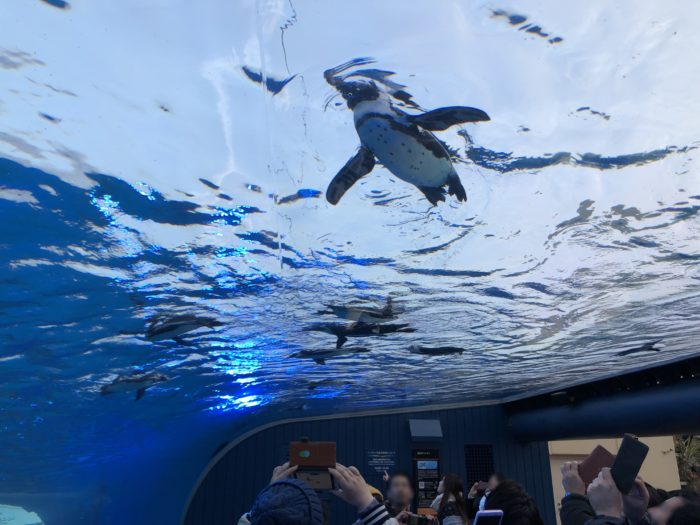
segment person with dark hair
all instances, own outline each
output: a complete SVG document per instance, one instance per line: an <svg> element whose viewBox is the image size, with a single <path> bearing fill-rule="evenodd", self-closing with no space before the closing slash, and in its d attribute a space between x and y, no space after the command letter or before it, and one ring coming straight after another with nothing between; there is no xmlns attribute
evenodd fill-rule
<svg viewBox="0 0 700 525"><path fill-rule="evenodd" d="M277 524L292 525L324 525L325 521L321 502L316 492L302 481L291 478L297 468L286 463L275 468L271 477L270 484L259 493L252 507L251 511L240 518L237 525L273 525Z"/></svg>
<svg viewBox="0 0 700 525"><path fill-rule="evenodd" d="M671 515L666 525L700 525L700 504L686 501L686 503L675 510Z"/></svg>
<svg viewBox="0 0 700 525"><path fill-rule="evenodd" d="M485 510L502 510L504 514L503 516L502 525L543 525L543 521L534 501L524 489L519 484L512 480L502 480L494 490L490 494L485 502Z"/></svg>
<svg viewBox="0 0 700 525"><path fill-rule="evenodd" d="M479 510L484 510L486 501L491 492L495 489L502 480L507 479L501 473L492 473L487 482L480 481L473 484L467 496L467 501L468 515L470 519L473 519Z"/></svg>
<svg viewBox="0 0 700 525"><path fill-rule="evenodd" d="M455 474L446 474L440 482L438 486L438 497L436 497L431 506L437 513L437 518L440 525L467 525L469 521L467 505L464 498L464 493L463 484L460 478Z"/></svg>
<svg viewBox="0 0 700 525"><path fill-rule="evenodd" d="M685 488L680 491L680 497L684 499L687 503L691 503L695 504L700 505L700 494L694 490L687 488Z"/></svg>
<svg viewBox="0 0 700 525"><path fill-rule="evenodd" d="M671 520L675 513L685 506L691 506L694 508L700 505L700 495L692 490L686 490L675 492L678 494L667 499L659 505L648 508L648 513L650 517L650 521L655 525L667 525L671 523ZM685 512L678 515L683 516L689 515Z"/></svg>

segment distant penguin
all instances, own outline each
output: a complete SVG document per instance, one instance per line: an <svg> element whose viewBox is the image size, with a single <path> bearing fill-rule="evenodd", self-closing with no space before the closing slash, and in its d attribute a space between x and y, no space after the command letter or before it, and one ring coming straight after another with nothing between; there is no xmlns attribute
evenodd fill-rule
<svg viewBox="0 0 700 525"><path fill-rule="evenodd" d="M445 200L445 188L460 201L467 201L466 192L453 165L448 151L444 144L433 135L430 131L441 131L458 124L491 120L489 116L480 109L458 106L439 108L419 115L411 115L394 106L390 95L379 88L373 80L348 80L336 74L343 66L325 71L324 76L328 83L338 90L354 113L354 122L361 144L358 152L347 162L330 183L326 195L328 201L335 206L353 184L372 170L377 160L397 177L417 187L433 205Z"/></svg>
<svg viewBox="0 0 700 525"><path fill-rule="evenodd" d="M328 333L337 336L336 348L340 349L349 337L383 336L390 333L402 332L405 333L415 332L415 330L405 323L385 324L376 324L356 323L347 325L335 324L328 324L318 323L302 329L305 331L312 331Z"/></svg>
<svg viewBox="0 0 700 525"><path fill-rule="evenodd" d="M349 355L370 352L370 349L362 347L357 347L353 348L328 350L303 350L294 353L289 356L291 358L309 358L320 365L325 365L327 359Z"/></svg>
<svg viewBox="0 0 700 525"><path fill-rule="evenodd" d="M327 305L328 310L319 311L318 314L333 314L340 318L346 319L353 323L384 323L397 318L394 312L392 300L389 296L386 304L383 308L361 307L351 306Z"/></svg>
<svg viewBox="0 0 700 525"><path fill-rule="evenodd" d="M146 329L146 337L151 341L160 341L172 339L179 343L183 343L181 336L187 333L204 327L213 328L224 324L217 320L209 317L199 316L188 314L182 314L171 316L159 316L149 322Z"/></svg>
<svg viewBox="0 0 700 525"><path fill-rule="evenodd" d="M447 346L439 347L427 347L413 346L408 350L413 353L421 354L431 356L440 356L456 354L461 354L466 350L462 349L464 348Z"/></svg>
<svg viewBox="0 0 700 525"><path fill-rule="evenodd" d="M634 354L638 353L649 352L659 352L663 349L655 347L662 341L657 339L656 341L650 342L645 343L641 346L625 350L617 353L618 356L625 356Z"/></svg>
<svg viewBox="0 0 700 525"><path fill-rule="evenodd" d="M124 376L120 375L114 380L110 384L102 386L101 391L101 395L106 395L136 391L135 401L140 400L145 394L146 389L160 382L168 381L168 377L162 374L152 372L150 373L137 373Z"/></svg>
<svg viewBox="0 0 700 525"><path fill-rule="evenodd" d="M342 387L347 386L352 384L352 382L347 380L333 379L329 378L315 381L308 381L308 390L313 391L319 388L329 388Z"/></svg>

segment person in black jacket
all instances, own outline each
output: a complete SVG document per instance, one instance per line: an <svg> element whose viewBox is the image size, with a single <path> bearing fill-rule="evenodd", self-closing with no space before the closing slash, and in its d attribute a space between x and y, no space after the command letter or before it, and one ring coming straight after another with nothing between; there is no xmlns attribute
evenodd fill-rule
<svg viewBox="0 0 700 525"><path fill-rule="evenodd" d="M485 502L485 510L502 510L503 514L502 525L544 525L543 521L534 501L524 489L519 484L512 480L503 480L498 485L489 495Z"/></svg>
<svg viewBox="0 0 700 525"><path fill-rule="evenodd" d="M504 476L498 473L492 473L487 482L480 481L473 484L467 496L467 501L468 517L472 521L479 510L484 510L486 501L490 494L505 478Z"/></svg>

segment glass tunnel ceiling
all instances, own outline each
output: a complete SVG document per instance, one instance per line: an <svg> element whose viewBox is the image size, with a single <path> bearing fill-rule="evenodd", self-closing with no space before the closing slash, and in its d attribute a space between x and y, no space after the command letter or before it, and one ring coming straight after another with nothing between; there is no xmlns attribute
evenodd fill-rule
<svg viewBox="0 0 700 525"><path fill-rule="evenodd" d="M256 421L350 410L496 399L561 386L696 353L699 325L700 193L697 154L700 117L698 3L582 2L435 2L210 1L205 4L171 0L100 2L39 0L2 3L0 46L0 212L3 220L1 302L3 442L21 460L40 462L55 455L91 463L144 444L129 441L130 432L162 437L179 422L201 420L201 433L225 421ZM457 125L435 133L448 147L469 201L450 197L433 207L419 190L379 165L354 185L334 207L325 200L326 186L360 145L350 109L322 72L354 59L352 81L374 81L400 109L412 114L445 106L472 106L487 112L491 121ZM353 325L328 306L384 308L389 303L391 312L378 326ZM319 330L359 329L371 335L351 338L336 353L336 336ZM103 443L85 452L68 438L78 432L84 443ZM169 322L173 337L155 333ZM136 404L136 390L150 387Z"/></svg>

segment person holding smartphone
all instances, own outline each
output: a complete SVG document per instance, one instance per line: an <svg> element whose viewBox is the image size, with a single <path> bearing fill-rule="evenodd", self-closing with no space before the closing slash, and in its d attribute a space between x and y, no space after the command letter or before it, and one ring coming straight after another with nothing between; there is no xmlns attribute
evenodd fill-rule
<svg viewBox="0 0 700 525"><path fill-rule="evenodd" d="M474 483L469 492L467 498L468 517L473 520L479 510L485 510L486 501L493 490L497 488L500 482L505 479L500 473L493 473L489 478L488 482L481 481Z"/></svg>
<svg viewBox="0 0 700 525"><path fill-rule="evenodd" d="M288 462L274 468L270 482L258 495L250 511L242 516L238 521L238 525L256 525L264 523L269 523L275 520L291 525L326 525L320 499L315 491L303 481L291 478L297 470L297 466L291 466Z"/></svg>

